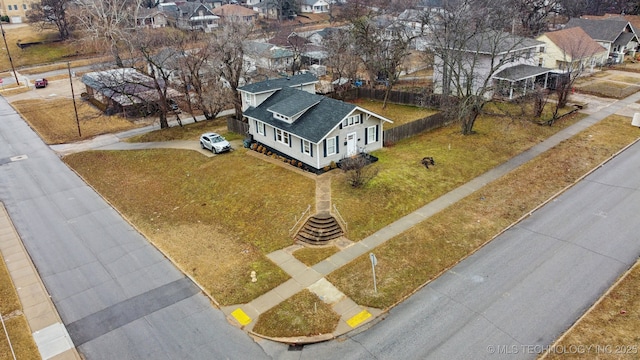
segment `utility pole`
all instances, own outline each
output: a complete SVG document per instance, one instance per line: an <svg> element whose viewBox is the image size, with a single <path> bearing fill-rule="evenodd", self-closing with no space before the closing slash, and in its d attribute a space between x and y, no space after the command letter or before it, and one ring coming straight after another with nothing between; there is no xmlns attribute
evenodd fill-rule
<svg viewBox="0 0 640 360"><path fill-rule="evenodd" d="M73 104L74 106L74 111L77 125L78 133L79 137L82 137L81 132L78 115L74 92L73 83L70 67L70 62L67 62L68 67L69 79L71 88Z"/></svg>
<svg viewBox="0 0 640 360"><path fill-rule="evenodd" d="M10 52L8 47L4 30L2 25L2 21L0 19L0 31L1 31L7 53L10 63L16 82L17 86L18 85L20 84L15 69Z"/></svg>

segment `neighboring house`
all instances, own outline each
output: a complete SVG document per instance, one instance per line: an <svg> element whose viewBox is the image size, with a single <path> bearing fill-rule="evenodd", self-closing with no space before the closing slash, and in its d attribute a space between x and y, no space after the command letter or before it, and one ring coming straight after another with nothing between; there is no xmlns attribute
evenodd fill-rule
<svg viewBox="0 0 640 360"><path fill-rule="evenodd" d="M213 14L218 16L225 21L229 21L242 23L253 24L257 20L258 16L258 12L250 9L243 6L232 4L227 4L216 8L212 10Z"/></svg>
<svg viewBox="0 0 640 360"><path fill-rule="evenodd" d="M26 14L27 11L32 9L34 3L40 4L42 2L39 0L22 0L20 1L4 1L0 2L0 13L4 16L8 16L9 22L13 24L22 23L27 21Z"/></svg>
<svg viewBox="0 0 640 360"><path fill-rule="evenodd" d="M595 66L604 64L609 56L609 52L588 35L581 27L574 27L556 31L548 32L541 35L536 39L545 43L545 51L538 54L538 65L555 69L566 71L580 71L585 68L590 68L591 72Z"/></svg>
<svg viewBox="0 0 640 360"><path fill-rule="evenodd" d="M300 11L303 13L325 13L329 11L329 5L326 1L322 0L300 0Z"/></svg>
<svg viewBox="0 0 640 360"><path fill-rule="evenodd" d="M383 123L392 121L355 105L315 94L315 84L317 80L312 74L302 74L290 77L269 80L244 86L238 89L242 96L243 112L249 123L249 132L255 141L281 154L299 161L314 169L318 170L351 156L383 148Z"/></svg>
<svg viewBox="0 0 640 360"><path fill-rule="evenodd" d="M580 27L592 38L606 49L613 63L619 63L623 62L625 53L634 56L638 48L638 39L632 26L628 21L622 18L613 18L596 20L577 18L571 18L564 28Z"/></svg>
<svg viewBox="0 0 640 360"><path fill-rule="evenodd" d="M168 26L169 22L168 17L166 13L159 9L155 8L147 9L149 8L139 8L136 19L136 26L141 27L156 28Z"/></svg>
<svg viewBox="0 0 640 360"><path fill-rule="evenodd" d="M245 68L255 67L275 71L283 71L290 68L294 60L294 53L290 50L268 43L253 41L243 41Z"/></svg>
<svg viewBox="0 0 640 360"><path fill-rule="evenodd" d="M339 31L343 31L343 29L334 27L328 27L314 32L307 37L308 40L314 45L319 46L324 45L325 40L333 34L338 32Z"/></svg>
<svg viewBox="0 0 640 360"><path fill-rule="evenodd" d="M114 113L118 113L123 112L136 114L154 104L156 105L159 100L159 96L155 87L155 83L153 78L132 68L120 68L116 69L87 73L83 75L81 80L85 85L87 94L89 98L97 100L102 106L105 112ZM180 93L172 88L168 88L166 94L167 99L176 99L180 97Z"/></svg>
<svg viewBox="0 0 640 360"><path fill-rule="evenodd" d="M178 10L176 14L173 14L176 16L175 23L178 28L190 30L198 30L208 32L219 26L219 17L212 13L212 11L209 6L203 3L191 2L180 2L175 4Z"/></svg>
<svg viewBox="0 0 640 360"><path fill-rule="evenodd" d="M461 61L456 65L468 67L467 63L473 63L471 79L461 78L459 86L471 80L471 93L476 94L482 89L484 80L490 78L490 89L482 94L486 98L497 96L505 97L511 99L521 96L534 89L537 84L546 88L549 73L551 69L538 66L537 61L537 54L544 50L545 43L539 41L501 32L490 31L476 35L466 42L465 47L450 51L459 53L452 56L456 58L469 59L468 61ZM434 58L434 93L441 94L443 90L443 60L436 54ZM464 77L464 71L471 72L471 69L464 69L460 74ZM455 91L455 85L452 80L451 92ZM496 39L500 39L496 44Z"/></svg>
<svg viewBox="0 0 640 360"><path fill-rule="evenodd" d="M426 17L431 15L431 12L427 12L423 10L407 9L400 14L397 19L397 22L404 25L413 38L412 42L412 46L415 50L422 51L426 50L429 42L430 28L425 25Z"/></svg>
<svg viewBox="0 0 640 360"><path fill-rule="evenodd" d="M270 19L278 19L280 11L276 0L264 0L253 5L253 10L259 13L260 17Z"/></svg>

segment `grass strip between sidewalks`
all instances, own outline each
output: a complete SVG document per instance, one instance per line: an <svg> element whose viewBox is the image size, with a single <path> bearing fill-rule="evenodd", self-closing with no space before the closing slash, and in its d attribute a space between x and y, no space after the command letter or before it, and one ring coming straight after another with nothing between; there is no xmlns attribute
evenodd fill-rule
<svg viewBox="0 0 640 360"><path fill-rule="evenodd" d="M0 257L0 314L3 318L6 326L9 338L17 359L40 359L40 355L32 336L30 328L22 311L22 307L5 263L2 257ZM4 330L0 329L0 360L5 360L13 359L9 343L5 335Z"/></svg>

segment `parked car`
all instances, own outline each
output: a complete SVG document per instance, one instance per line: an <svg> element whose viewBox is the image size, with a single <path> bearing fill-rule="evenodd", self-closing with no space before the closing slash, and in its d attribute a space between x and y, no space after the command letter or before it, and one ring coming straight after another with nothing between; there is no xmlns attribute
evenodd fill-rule
<svg viewBox="0 0 640 360"><path fill-rule="evenodd" d="M207 149L217 154L218 153L229 151L231 150L231 146L229 142L225 138L218 134L213 132L209 132L211 133L206 133L201 135L200 140L200 144L203 149Z"/></svg>
<svg viewBox="0 0 640 360"><path fill-rule="evenodd" d="M35 88L44 88L48 85L48 81L46 78L42 78L40 79L36 79L35 82Z"/></svg>
<svg viewBox="0 0 640 360"><path fill-rule="evenodd" d="M180 111L179 105L178 104L175 100L171 99L170 99L167 101L169 110L174 112L179 113Z"/></svg>

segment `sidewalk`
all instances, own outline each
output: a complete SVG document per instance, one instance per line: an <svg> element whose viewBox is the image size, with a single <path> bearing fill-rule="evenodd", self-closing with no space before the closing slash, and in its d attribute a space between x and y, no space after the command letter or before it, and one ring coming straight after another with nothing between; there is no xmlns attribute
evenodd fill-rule
<svg viewBox="0 0 640 360"><path fill-rule="evenodd" d="M4 205L0 204L0 249L22 305L24 315L32 332L34 340L43 359L70 360L79 360L80 357L45 288L9 217Z"/></svg>

